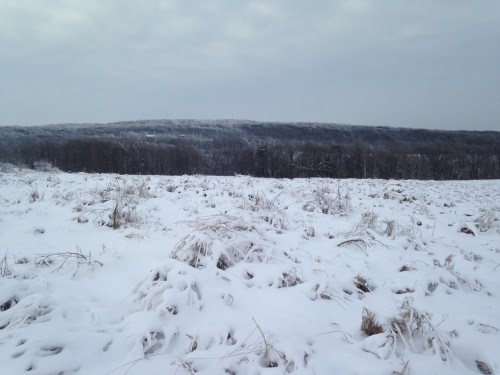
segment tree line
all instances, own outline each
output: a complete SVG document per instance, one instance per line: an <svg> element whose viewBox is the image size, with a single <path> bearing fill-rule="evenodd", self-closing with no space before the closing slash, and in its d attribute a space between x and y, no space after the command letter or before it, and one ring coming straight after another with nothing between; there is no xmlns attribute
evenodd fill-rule
<svg viewBox="0 0 500 375"><path fill-rule="evenodd" d="M494 141L484 144L470 141L447 143L442 141L425 143L393 140L389 145L373 144L367 141L345 144L309 142L281 142L268 138L251 144L240 139L226 139L222 136L216 140L199 142L188 139L178 139L164 144L135 138L125 139L101 139L93 137L60 140L56 139L23 138L10 145L5 142L0 144L0 161L33 167L40 161L44 161L64 171L74 172L165 175L200 174L227 176L226 175L242 174L260 177L288 178L311 177L406 179L500 179L500 149Z"/></svg>

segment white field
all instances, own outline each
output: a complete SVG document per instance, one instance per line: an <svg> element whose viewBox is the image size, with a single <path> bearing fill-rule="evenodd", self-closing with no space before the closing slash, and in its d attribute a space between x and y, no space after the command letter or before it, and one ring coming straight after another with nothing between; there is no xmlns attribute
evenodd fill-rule
<svg viewBox="0 0 500 375"><path fill-rule="evenodd" d="M34 374L52 375L159 374L298 374L443 375L500 373L500 181L456 181L452 182L306 179L260 179L248 177L164 176L117 176L14 170L0 174L0 369L1 375ZM379 333L367 337L360 327L370 314Z"/></svg>

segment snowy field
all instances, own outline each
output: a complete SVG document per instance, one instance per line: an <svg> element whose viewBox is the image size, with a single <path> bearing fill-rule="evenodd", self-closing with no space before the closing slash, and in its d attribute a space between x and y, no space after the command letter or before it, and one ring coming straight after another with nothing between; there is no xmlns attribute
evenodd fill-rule
<svg viewBox="0 0 500 375"><path fill-rule="evenodd" d="M0 174L0 371L1 375L34 374L52 375L161 374L298 374L443 375L500 373L500 181L456 181L452 182L312 179L282 180L245 177L167 176L117 176L14 170Z"/></svg>

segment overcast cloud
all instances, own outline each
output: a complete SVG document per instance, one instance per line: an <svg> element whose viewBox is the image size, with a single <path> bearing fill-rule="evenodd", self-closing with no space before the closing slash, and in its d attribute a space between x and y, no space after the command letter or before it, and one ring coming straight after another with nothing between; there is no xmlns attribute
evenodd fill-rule
<svg viewBox="0 0 500 375"><path fill-rule="evenodd" d="M194 118L203 119L232 118L279 121L304 121L383 125L426 128L500 130L500 0L313 0L246 0L0 0L0 126L76 122L106 122L124 120L170 118Z"/></svg>

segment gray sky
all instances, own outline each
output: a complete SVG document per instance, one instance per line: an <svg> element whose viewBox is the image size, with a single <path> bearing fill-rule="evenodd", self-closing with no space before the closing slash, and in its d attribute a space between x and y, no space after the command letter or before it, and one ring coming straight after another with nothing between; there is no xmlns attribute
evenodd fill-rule
<svg viewBox="0 0 500 375"><path fill-rule="evenodd" d="M329 122L447 129L500 130L500 0L246 0L0 0L0 126L76 122L107 122L123 120L173 118L192 118L205 119L236 118L256 120Z"/></svg>

